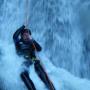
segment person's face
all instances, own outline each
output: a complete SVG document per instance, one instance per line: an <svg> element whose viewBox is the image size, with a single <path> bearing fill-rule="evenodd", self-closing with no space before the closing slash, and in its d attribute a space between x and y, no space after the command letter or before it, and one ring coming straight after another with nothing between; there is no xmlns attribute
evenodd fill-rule
<svg viewBox="0 0 90 90"><path fill-rule="evenodd" d="M28 32L24 32L23 35L23 40L27 41L30 40L30 34Z"/></svg>

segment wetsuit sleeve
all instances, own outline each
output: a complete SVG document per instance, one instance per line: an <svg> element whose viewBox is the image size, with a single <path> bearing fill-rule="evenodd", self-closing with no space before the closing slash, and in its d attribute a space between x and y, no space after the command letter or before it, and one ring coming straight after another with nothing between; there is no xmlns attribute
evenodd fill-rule
<svg viewBox="0 0 90 90"><path fill-rule="evenodd" d="M42 49L42 48L34 39L33 42L35 46L37 51L41 51Z"/></svg>
<svg viewBox="0 0 90 90"><path fill-rule="evenodd" d="M24 25L22 26L14 33L13 38L13 39L16 44L19 40L19 36L21 32L25 27Z"/></svg>

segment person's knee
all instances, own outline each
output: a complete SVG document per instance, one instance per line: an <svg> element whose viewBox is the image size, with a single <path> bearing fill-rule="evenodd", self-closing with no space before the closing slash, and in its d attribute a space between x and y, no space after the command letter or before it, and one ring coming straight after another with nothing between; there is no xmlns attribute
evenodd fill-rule
<svg viewBox="0 0 90 90"><path fill-rule="evenodd" d="M20 75L21 77L28 76L28 74L29 76L28 71L24 70L26 71L23 71Z"/></svg>

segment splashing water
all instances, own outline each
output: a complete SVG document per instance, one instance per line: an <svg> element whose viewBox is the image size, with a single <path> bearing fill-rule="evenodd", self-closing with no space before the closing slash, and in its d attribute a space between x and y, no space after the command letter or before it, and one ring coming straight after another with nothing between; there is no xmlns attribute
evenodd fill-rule
<svg viewBox="0 0 90 90"><path fill-rule="evenodd" d="M88 36L90 35L89 33L89 21L90 23L89 15L87 16L86 13L87 13L90 5L90 2L87 0L86 1L80 0L75 0L74 2L70 0L69 1L65 0L29 0L30 5L29 9L28 14L30 14L29 23L30 23L29 28L31 29L33 36L42 46L43 47L43 51L39 55L44 66L45 67L48 74L53 82L55 86L56 90L89 90L90 86L90 81L87 79L90 79L90 71L89 50L89 41ZM0 90L27 90L24 84L21 80L19 76L22 70L22 65L24 60L22 57L18 57L15 52L15 49L14 44L12 38L13 34L16 30L18 28L25 23L25 21L26 5L25 0L14 0L16 1L10 0L1 0L0 3L0 13L1 11L0 18L0 83L2 83L0 86ZM29 69L30 75L37 89L38 90L47 90L45 86L38 77L34 70L33 64ZM83 20L82 18L84 18L86 14L87 17ZM88 80L84 79L80 79L80 77L85 78ZM41 83L38 86L37 83ZM88 24L85 24L85 22L88 23Z"/></svg>

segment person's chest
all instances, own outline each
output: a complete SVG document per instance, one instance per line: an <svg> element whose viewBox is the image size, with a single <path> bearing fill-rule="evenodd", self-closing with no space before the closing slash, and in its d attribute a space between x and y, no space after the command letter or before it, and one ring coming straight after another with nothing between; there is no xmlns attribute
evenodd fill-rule
<svg viewBox="0 0 90 90"><path fill-rule="evenodd" d="M32 48L32 43L30 41L26 42L20 41L19 44L20 49L25 50L31 50Z"/></svg>

